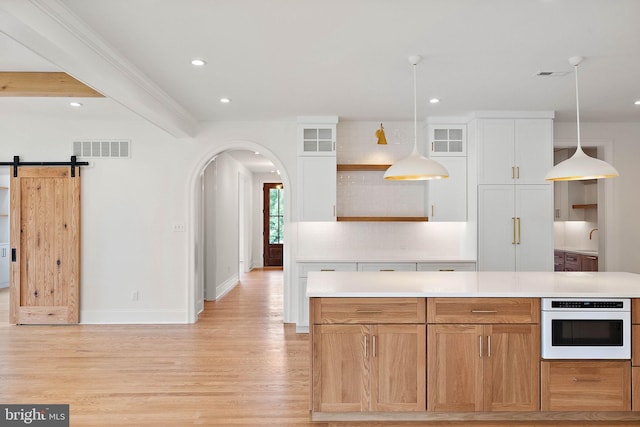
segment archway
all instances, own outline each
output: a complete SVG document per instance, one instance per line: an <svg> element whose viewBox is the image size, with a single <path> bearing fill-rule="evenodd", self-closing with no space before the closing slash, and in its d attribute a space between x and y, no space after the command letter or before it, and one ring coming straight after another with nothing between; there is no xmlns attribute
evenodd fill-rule
<svg viewBox="0 0 640 427"><path fill-rule="evenodd" d="M198 317L200 303L204 282L204 266L203 249L204 245L202 181L202 174L211 161L217 156L226 152L240 150L258 151L272 162L279 171L284 187L284 197L288 200L292 200L290 180L286 169L278 157L266 147L252 141L242 140L232 140L222 145L213 147L201 157L193 169L188 184L188 210L187 233L188 245L187 258L187 293L186 310L188 322L195 323ZM291 303L295 298L292 291L291 282L289 278L291 246L289 235L286 231L291 221L291 203L287 203L284 210L284 225L285 229L284 242L283 271L283 318L285 322L291 322L295 317L292 312L295 305Z"/></svg>

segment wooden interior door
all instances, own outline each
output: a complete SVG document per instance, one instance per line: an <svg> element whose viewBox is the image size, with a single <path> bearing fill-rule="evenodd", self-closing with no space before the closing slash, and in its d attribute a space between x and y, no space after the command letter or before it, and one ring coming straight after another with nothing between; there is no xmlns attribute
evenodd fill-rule
<svg viewBox="0 0 640 427"><path fill-rule="evenodd" d="M79 322L80 231L80 177L78 168L73 178L70 167L19 167L17 176L11 178L11 223L10 238L12 255L10 297L10 322L17 324L70 324Z"/></svg>
<svg viewBox="0 0 640 427"><path fill-rule="evenodd" d="M264 202L263 213L263 235L264 239L263 256L263 266L283 266L284 215L283 196L283 187L281 183L265 183L263 189L263 198Z"/></svg>

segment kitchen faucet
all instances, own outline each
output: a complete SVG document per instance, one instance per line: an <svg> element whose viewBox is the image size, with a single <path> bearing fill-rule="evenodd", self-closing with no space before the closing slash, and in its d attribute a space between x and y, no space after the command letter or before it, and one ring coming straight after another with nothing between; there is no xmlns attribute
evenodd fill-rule
<svg viewBox="0 0 640 427"><path fill-rule="evenodd" d="M598 228L595 228L591 230L589 234L589 240L592 240L592 236L595 231L598 231Z"/></svg>

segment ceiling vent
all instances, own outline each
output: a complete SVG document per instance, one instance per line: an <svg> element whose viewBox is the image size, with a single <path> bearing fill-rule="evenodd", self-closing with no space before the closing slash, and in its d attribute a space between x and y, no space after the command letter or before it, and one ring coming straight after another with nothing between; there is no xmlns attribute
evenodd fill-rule
<svg viewBox="0 0 640 427"><path fill-rule="evenodd" d="M79 158L130 158L130 140L84 140L80 141L73 141L73 154Z"/></svg>
<svg viewBox="0 0 640 427"><path fill-rule="evenodd" d="M565 76L570 73L568 72L570 71L540 71L535 74L536 76L545 77L561 77Z"/></svg>

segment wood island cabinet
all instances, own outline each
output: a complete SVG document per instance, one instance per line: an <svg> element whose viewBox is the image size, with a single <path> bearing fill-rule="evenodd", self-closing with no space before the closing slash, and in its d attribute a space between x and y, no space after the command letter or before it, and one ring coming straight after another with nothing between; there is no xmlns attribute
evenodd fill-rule
<svg viewBox="0 0 640 427"><path fill-rule="evenodd" d="M540 346L539 303L537 299L467 298L434 298L428 300L428 333L427 370L428 410L440 412L493 411L539 411L539 362Z"/></svg>
<svg viewBox="0 0 640 427"><path fill-rule="evenodd" d="M497 424L558 421L584 421L596 425L613 420L638 422L640 407L640 299L632 300L632 360L540 360L540 299L501 297L356 298L344 297L313 297L310 304L311 364L311 385L310 404L313 422L378 422L382 421L435 423L446 422L486 425L491 421Z"/></svg>
<svg viewBox="0 0 640 427"><path fill-rule="evenodd" d="M312 382L312 410L318 412L363 412L426 411L426 366L426 335L424 299L416 298L319 298L312 301L311 309L314 322L312 333Z"/></svg>

